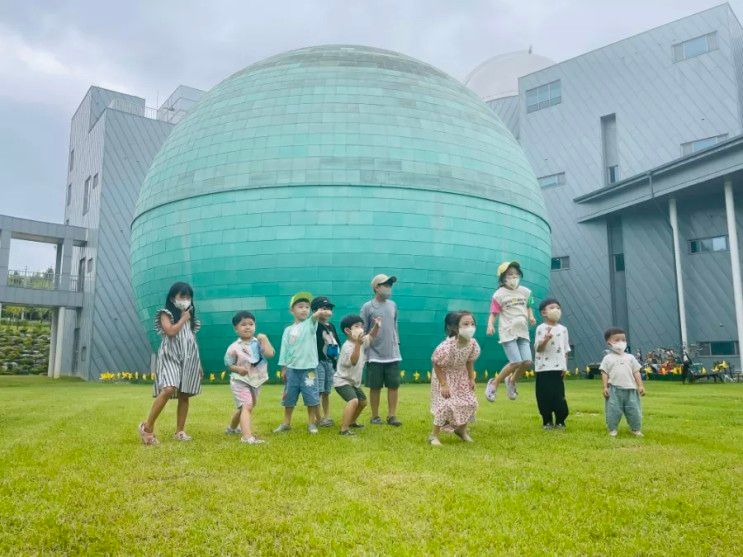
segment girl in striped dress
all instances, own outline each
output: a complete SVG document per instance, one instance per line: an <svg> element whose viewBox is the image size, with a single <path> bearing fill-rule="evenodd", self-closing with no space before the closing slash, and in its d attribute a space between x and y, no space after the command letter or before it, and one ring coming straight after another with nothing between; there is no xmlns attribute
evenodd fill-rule
<svg viewBox="0 0 743 557"><path fill-rule="evenodd" d="M187 283L177 282L171 287L166 299L165 307L157 312L155 318L155 329L162 339L157 358L157 368L154 389L154 400L147 420L139 425L139 432L142 442L147 445L157 444L153 425L170 398L177 398L177 429L174 438L180 441L188 441L192 439L185 431L185 424L189 406L189 397L200 393L202 374L197 343L194 335L201 327L195 316L195 309L193 305L193 290Z"/></svg>

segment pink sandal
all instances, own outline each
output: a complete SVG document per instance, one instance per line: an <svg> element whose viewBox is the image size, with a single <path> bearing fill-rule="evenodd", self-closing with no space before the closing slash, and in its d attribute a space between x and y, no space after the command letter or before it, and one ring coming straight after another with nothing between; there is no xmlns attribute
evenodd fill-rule
<svg viewBox="0 0 743 557"><path fill-rule="evenodd" d="M145 429L145 422L141 422L138 429L141 441L145 445L157 445L159 442L155 436L153 432L147 432Z"/></svg>

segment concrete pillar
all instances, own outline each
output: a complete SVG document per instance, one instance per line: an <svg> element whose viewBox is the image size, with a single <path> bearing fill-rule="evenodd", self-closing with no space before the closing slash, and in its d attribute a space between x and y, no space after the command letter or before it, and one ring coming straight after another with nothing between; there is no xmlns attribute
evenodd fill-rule
<svg viewBox="0 0 743 557"><path fill-rule="evenodd" d="M63 371L68 373L72 372L74 321L74 311L63 307L57 310L54 367L52 377L59 378Z"/></svg>
<svg viewBox="0 0 743 557"><path fill-rule="evenodd" d="M73 245L73 240L69 237L65 237L62 243L61 256L60 258L61 262L61 266L59 288L62 290L71 290L70 278L72 265Z"/></svg>
<svg viewBox="0 0 743 557"><path fill-rule="evenodd" d="M685 299L682 274L681 259L680 239L678 227L678 219L676 199L672 197L669 200L669 217L673 238L673 246L675 269L678 307L682 348L686 349L688 346L688 341L686 319Z"/></svg>
<svg viewBox="0 0 743 557"><path fill-rule="evenodd" d="M11 229L0 230L0 286L5 286L7 285L9 270L10 247L11 241Z"/></svg>
<svg viewBox="0 0 743 557"><path fill-rule="evenodd" d="M51 378L59 377L55 375L55 362L57 351L56 351L58 327L57 326L57 322L59 310L58 308L53 308L51 314L51 326L50 335L49 358L48 370L47 375Z"/></svg>
<svg viewBox="0 0 743 557"><path fill-rule="evenodd" d="M60 286L60 278L61 274L62 258L63 244L59 241L56 245L56 255L54 271L54 288L59 290Z"/></svg>
<svg viewBox="0 0 743 557"><path fill-rule="evenodd" d="M732 184L732 178L726 177L724 184L725 207L726 211L729 248L731 262L732 272L733 294L737 328L737 334L739 353L743 351L743 287L741 277L741 268L734 200ZM741 356L741 363L743 366L743 356Z"/></svg>

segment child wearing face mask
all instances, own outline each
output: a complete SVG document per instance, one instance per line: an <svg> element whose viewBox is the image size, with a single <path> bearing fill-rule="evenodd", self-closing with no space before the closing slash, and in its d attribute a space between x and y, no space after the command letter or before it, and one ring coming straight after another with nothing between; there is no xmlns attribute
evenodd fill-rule
<svg viewBox="0 0 743 557"><path fill-rule="evenodd" d="M560 429L565 429L565 420L568 415L568 407L565 397L564 377L567 371L567 355L570 351L568 332L567 328L559 323L561 316L561 307L559 301L553 298L549 298L542 301L539 306L539 310L544 322L538 326L535 333L535 361L536 383L535 391L538 409L543 421L543 429L548 430L555 428Z"/></svg>
<svg viewBox="0 0 743 557"><path fill-rule="evenodd" d="M622 416L624 415L633 434L638 437L642 437L642 411L640 401L640 396L644 396L645 390L640 372L641 366L634 356L626 352L627 345L625 332L618 328L610 328L605 332L604 337L610 350L603 359L600 365L605 403L606 424L610 437L616 437L618 433L617 429Z"/></svg>
<svg viewBox="0 0 743 557"><path fill-rule="evenodd" d="M154 386L155 396L147 421L141 422L138 429L141 441L146 445L158 444L154 431L155 422L170 398L177 398L177 426L174 438L179 441L188 441L192 439L185 431L185 424L188 412L190 397L200 393L202 374L198 347L194 334L199 331L200 326L193 303L193 291L190 285L183 282L177 282L171 286L166 298L164 307L155 314L155 328L162 341L158 351L156 377Z"/></svg>
<svg viewBox="0 0 743 557"><path fill-rule="evenodd" d="M439 435L442 427L449 426L453 428L455 434L463 441L472 442L468 429L468 424L473 421L478 404L474 393L475 377L474 363L480 354L480 347L474 338L475 330L475 320L471 312L465 311L456 311L447 313L445 320L446 339L438 345L431 357L435 376L431 382L431 412L433 416L433 429L428 442L433 446L441 446Z"/></svg>
<svg viewBox="0 0 743 557"><path fill-rule="evenodd" d="M508 361L496 377L488 381L485 392L486 400L494 402L499 384L505 380L508 399L515 400L517 396L516 382L521 375L533 365L530 346L529 327L537 324L532 309L533 300L531 291L520 284L523 274L519 263L514 260L500 264L497 271L500 286L495 292L492 297L486 335L491 336L495 333L495 321L498 320L498 329L499 341L502 346Z"/></svg>

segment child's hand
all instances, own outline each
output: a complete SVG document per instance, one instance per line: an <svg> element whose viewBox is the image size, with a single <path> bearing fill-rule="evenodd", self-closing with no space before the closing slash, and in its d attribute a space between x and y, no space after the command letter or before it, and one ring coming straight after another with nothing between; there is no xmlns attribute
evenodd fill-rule
<svg viewBox="0 0 743 557"><path fill-rule="evenodd" d="M249 369L245 367L242 366L238 368L238 371L239 375L244 376L249 374Z"/></svg>
<svg viewBox="0 0 743 557"><path fill-rule="evenodd" d="M642 396L646 395L645 394L645 390L644 385L640 385L638 389L639 394Z"/></svg>
<svg viewBox="0 0 743 557"><path fill-rule="evenodd" d="M493 336L495 332L494 326L489 324L486 331L487 336Z"/></svg>
<svg viewBox="0 0 743 557"><path fill-rule="evenodd" d="M262 333L260 333L256 335L256 339L260 342L267 341L268 339L266 335Z"/></svg>
<svg viewBox="0 0 743 557"><path fill-rule="evenodd" d="M381 327L382 323L382 317L380 316L373 318L374 324L374 326L379 327L377 328Z"/></svg>
<svg viewBox="0 0 743 557"><path fill-rule="evenodd" d="M354 338L354 342L358 345L363 345L363 343L367 335L361 334L358 335L358 336Z"/></svg>
<svg viewBox="0 0 743 557"><path fill-rule="evenodd" d="M534 316L532 315L530 315L529 318L529 322L530 326L532 326L536 325L536 320Z"/></svg>
<svg viewBox="0 0 743 557"><path fill-rule="evenodd" d="M183 310L181 314L180 321L183 322L189 321L191 317L191 314L189 310Z"/></svg>
<svg viewBox="0 0 743 557"><path fill-rule="evenodd" d="M603 388L603 394L604 398L608 399L609 397L609 390L608 386Z"/></svg>
<svg viewBox="0 0 743 557"><path fill-rule="evenodd" d="M553 327L548 327L546 332L543 338L544 341L548 341L552 339L553 337L552 332L551 334L552 328Z"/></svg>
<svg viewBox="0 0 743 557"><path fill-rule="evenodd" d="M450 389L447 383L446 385L441 386L440 389L441 394L443 398L448 399L451 397Z"/></svg>
<svg viewBox="0 0 743 557"><path fill-rule="evenodd" d="M475 389L476 383L474 378L470 377L468 380L468 383L470 387L472 390L473 392Z"/></svg>
<svg viewBox="0 0 743 557"><path fill-rule="evenodd" d="M286 371L287 370L282 369L281 372L281 378L283 383L286 383L287 378Z"/></svg>

